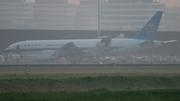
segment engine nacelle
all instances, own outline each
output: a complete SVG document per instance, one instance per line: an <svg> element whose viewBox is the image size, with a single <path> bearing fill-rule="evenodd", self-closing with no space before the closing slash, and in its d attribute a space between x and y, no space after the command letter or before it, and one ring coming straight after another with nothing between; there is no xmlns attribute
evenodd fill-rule
<svg viewBox="0 0 180 101"><path fill-rule="evenodd" d="M56 52L53 50L45 50L40 53L43 55L49 55L50 56L54 54Z"/></svg>

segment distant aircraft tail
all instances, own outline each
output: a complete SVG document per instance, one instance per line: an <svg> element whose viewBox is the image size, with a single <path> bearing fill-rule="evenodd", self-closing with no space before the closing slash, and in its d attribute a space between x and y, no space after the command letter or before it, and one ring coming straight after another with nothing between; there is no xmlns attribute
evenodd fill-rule
<svg viewBox="0 0 180 101"><path fill-rule="evenodd" d="M163 13L163 11L159 11L155 13L155 14L146 24L141 30L142 31L137 32L139 33L133 38L138 39L153 40L154 40L158 27Z"/></svg>

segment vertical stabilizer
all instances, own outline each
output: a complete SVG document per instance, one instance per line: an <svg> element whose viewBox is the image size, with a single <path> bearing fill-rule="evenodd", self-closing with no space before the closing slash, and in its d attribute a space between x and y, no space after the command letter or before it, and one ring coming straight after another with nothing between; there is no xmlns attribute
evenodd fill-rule
<svg viewBox="0 0 180 101"><path fill-rule="evenodd" d="M163 13L163 11L160 11L156 12L154 16L147 22L149 23L146 23L146 24L134 38L137 39L151 40L155 40L154 39L156 35L159 24Z"/></svg>

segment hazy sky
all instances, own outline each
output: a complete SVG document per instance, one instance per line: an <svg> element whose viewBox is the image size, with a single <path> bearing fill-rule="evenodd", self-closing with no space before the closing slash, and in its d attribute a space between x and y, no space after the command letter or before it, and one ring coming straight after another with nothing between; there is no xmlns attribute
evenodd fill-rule
<svg viewBox="0 0 180 101"><path fill-rule="evenodd" d="M171 7L175 6L179 6L180 8L180 0L155 0L153 1L158 1L159 3L159 1L163 3L166 3L166 5ZM80 0L69 0L70 3L74 3L78 4Z"/></svg>

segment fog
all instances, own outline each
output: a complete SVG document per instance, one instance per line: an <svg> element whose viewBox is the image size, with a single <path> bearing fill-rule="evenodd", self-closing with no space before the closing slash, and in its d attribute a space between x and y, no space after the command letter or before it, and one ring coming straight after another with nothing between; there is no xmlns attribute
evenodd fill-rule
<svg viewBox="0 0 180 101"><path fill-rule="evenodd" d="M77 4L70 3L66 0L50 0L52 1L44 0L36 0L33 2L22 2L21 0L17 0L11 1L1 0L0 7L1 12L0 13L0 29L39 29L62 30L98 30L98 12L97 1L92 0L86 1L88 0L82 0ZM100 30L132 31L136 31L140 30L143 25L147 22L156 11L164 11L164 13L158 31L180 31L179 27L180 25L180 7L169 7L162 1L159 3L155 1L151 0L144 1L142 0L133 0L133 2L120 0L100 0Z"/></svg>
<svg viewBox="0 0 180 101"><path fill-rule="evenodd" d="M81 0L76 2L72 2L67 0L34 0L33 2L18 0L0 0L0 31L1 35L0 39L1 45L0 53L2 56L2 62L7 61L5 57L8 57L8 54L3 51L10 45L16 42L27 40L50 40L81 39L93 39L97 38L98 20L98 2L95 0ZM123 38L118 36L124 36L126 38L133 38L139 30L141 30L150 18L158 11L163 11L163 13L155 40L167 41L168 40L179 40L180 27L180 7L176 6L169 6L162 0L159 3L159 0L106 0L100 0L99 19L99 23L100 35L104 36L108 36L112 38ZM166 63L180 63L179 42L177 42L158 48L141 52L136 53L132 53L115 57L113 56L99 56L93 60L98 60L93 63L99 63L99 60L105 63L149 63L153 62ZM18 57L18 62L30 62L25 60L24 53L17 55L19 51L10 55L12 56ZM83 59L83 63L90 63L87 59ZM55 62L49 59L42 62ZM12 62L17 62L16 59ZM57 62L60 63L60 58ZM42 53L46 52L44 49ZM20 61L20 57L22 58Z"/></svg>

